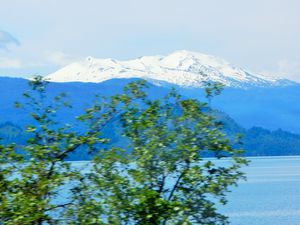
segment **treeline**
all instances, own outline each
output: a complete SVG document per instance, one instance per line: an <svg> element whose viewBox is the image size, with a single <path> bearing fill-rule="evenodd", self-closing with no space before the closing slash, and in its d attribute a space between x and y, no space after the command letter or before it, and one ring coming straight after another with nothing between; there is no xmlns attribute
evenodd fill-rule
<svg viewBox="0 0 300 225"><path fill-rule="evenodd" d="M246 129L238 125L233 119L223 112L215 111L216 116L224 125L224 132L233 139L237 133L241 134L243 146L245 150L245 156L273 156L296 155L300 155L300 135L278 129L279 130L272 131L259 127L253 127L249 129ZM0 124L0 138L2 139L2 143L9 143L13 142L20 145L25 144L28 137L28 135L21 126L9 122ZM120 135L120 126L113 120L104 131L105 135L109 138L114 145L123 146L128 142ZM91 155L86 152L86 150L81 148L72 154L67 160L90 160Z"/></svg>
<svg viewBox="0 0 300 225"><path fill-rule="evenodd" d="M224 131L233 139L238 132L242 137L243 147L245 150L245 156L275 156L296 155L300 155L300 135L285 131L280 129L273 131L268 130L261 127L253 127L249 129L245 129L238 124L230 117L226 114L222 112L216 111L217 118L224 123Z"/></svg>
<svg viewBox="0 0 300 225"><path fill-rule="evenodd" d="M270 156L291 155L300 155L300 135L294 134L284 131L280 129L279 130L271 131L258 127L254 127L246 131L244 138L244 147L246 150L246 154L252 156L262 156L266 155Z"/></svg>

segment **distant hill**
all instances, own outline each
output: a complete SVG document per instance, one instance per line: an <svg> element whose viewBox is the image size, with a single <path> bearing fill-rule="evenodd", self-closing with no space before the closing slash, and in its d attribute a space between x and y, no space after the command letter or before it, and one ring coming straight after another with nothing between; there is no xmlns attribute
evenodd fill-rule
<svg viewBox="0 0 300 225"><path fill-rule="evenodd" d="M295 155L300 154L299 150L300 118L300 106L299 102L300 90L300 85L291 85L293 86L242 89L238 88L226 88L221 95L216 97L211 103L212 107L220 111L219 120L224 122L226 132L230 135L241 132L244 136L244 145L247 151L247 155ZM50 98L62 92L66 93L73 108L59 112L58 120L66 122L72 122L72 118L82 113L84 109L90 106L96 94L109 96L121 92L124 86L135 79L114 79L99 83L84 83L80 82L60 83L50 83L47 92ZM20 130L32 122L29 118L27 112L14 108L14 101L24 102L22 93L29 89L26 79L0 77L0 125L0 137L7 141L16 140L24 141L24 136ZM152 84L147 91L150 97L155 98L161 97L167 93L172 85L166 84L159 86ZM203 90L200 88L184 88L176 86L179 92L183 95L190 98L204 99ZM117 136L112 137L116 143L122 143L123 140L119 140ZM80 152L75 158L85 157Z"/></svg>
<svg viewBox="0 0 300 225"><path fill-rule="evenodd" d="M226 114L217 110L215 113L217 120L222 122L224 126L224 131L232 140L238 133L242 135L243 148L245 149L245 156L270 156L293 155L300 155L300 135L295 134L281 130L272 131L258 127L254 127L250 129L246 129L240 126L231 118ZM2 139L2 143L8 144L13 142L21 146L26 143L28 135L20 126L7 122L0 125L0 138ZM120 125L115 121L107 125L103 132L104 136L111 139L111 145L123 147L127 145L127 140L123 137L121 137ZM91 157L84 149L80 149L72 155L68 160L87 160Z"/></svg>
<svg viewBox="0 0 300 225"><path fill-rule="evenodd" d="M279 129L272 131L259 127L253 127L249 129L246 129L237 124L232 118L225 114L219 111L217 118L222 121L224 125L224 129L225 133L231 137L238 133L242 135L242 139L243 147L245 150L245 155L250 156L272 156L295 155L300 155L300 135L289 132Z"/></svg>
<svg viewBox="0 0 300 225"><path fill-rule="evenodd" d="M241 126L249 129L254 126L265 128L271 130L282 129L291 132L300 134L300 106L299 102L300 90L300 85L293 85L291 86L282 86L244 89L236 88L225 88L221 95L214 98L211 104L212 107L227 113L231 117ZM68 94L70 102L74 107L73 111L69 112L71 116L75 116L82 112L82 109L87 107L94 98L94 94L106 95L110 95L121 92L122 88L128 83L137 79L114 79L99 83L83 83L79 82L59 83L52 83L49 85L48 92L51 97L59 93L64 92ZM11 78L0 77L0 123L10 121L16 124L26 124L27 122L24 112L14 109L14 101L23 101L22 93L29 88L25 79ZM200 88L183 88L179 86L175 86L182 95L192 98L203 99L203 90ZM150 96L162 96L174 85L164 84L163 86L151 85L148 91Z"/></svg>

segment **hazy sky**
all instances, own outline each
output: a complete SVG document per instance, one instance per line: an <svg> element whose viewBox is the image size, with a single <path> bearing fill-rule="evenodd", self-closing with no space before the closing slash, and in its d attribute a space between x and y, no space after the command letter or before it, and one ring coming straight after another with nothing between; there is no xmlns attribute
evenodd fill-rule
<svg viewBox="0 0 300 225"><path fill-rule="evenodd" d="M254 72L277 74L300 81L300 0L294 0L167 0L44 0L0 0L0 75L27 76L40 74L44 75L50 73L72 61L91 56L101 58L129 59L145 55L167 54L177 50L185 49L215 55L226 59L232 63Z"/></svg>

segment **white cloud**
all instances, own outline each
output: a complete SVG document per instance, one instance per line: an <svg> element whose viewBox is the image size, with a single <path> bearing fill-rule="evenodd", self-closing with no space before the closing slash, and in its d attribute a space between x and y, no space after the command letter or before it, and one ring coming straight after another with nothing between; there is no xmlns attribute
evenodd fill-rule
<svg viewBox="0 0 300 225"><path fill-rule="evenodd" d="M264 76L278 77L289 79L295 81L300 82L300 63L295 61L286 59L281 59L283 60L279 60L275 69L271 71L264 71L260 73L262 74L266 75Z"/></svg>
<svg viewBox="0 0 300 225"><path fill-rule="evenodd" d="M60 66L64 66L73 62L77 60L78 58L75 57L68 54L64 53L60 51L53 51L55 52L51 52L47 53L45 57L46 61L52 64Z"/></svg>
<svg viewBox="0 0 300 225"><path fill-rule="evenodd" d="M18 69L22 67L22 64L20 60L18 59L1 58L0 58L0 68L3 69Z"/></svg>
<svg viewBox="0 0 300 225"><path fill-rule="evenodd" d="M285 75L290 75L288 74L292 75L294 75L292 74L297 75L297 72L299 76L300 74L299 75L300 69L300 64L297 62L284 59L285 60L281 60L278 62L279 72ZM299 78L300 80L300 75Z"/></svg>
<svg viewBox="0 0 300 225"><path fill-rule="evenodd" d="M19 37L22 41L22 47L12 48L10 58L20 58L26 67L33 62L43 66L32 67L32 72L47 70L51 67L53 71L59 66L63 66L72 61L72 55L84 57L90 55L99 58L131 59L143 55L165 54L180 49L184 49L212 54L224 58L237 65L252 71L260 71L264 70L279 73L277 62L284 57L300 62L300 28L299 0L257 0L249 1L231 0L223 1L213 0L209 1L201 0L155 0L149 1L131 0L125 1L113 0L109 1L93 0L80 1L66 0L47 0L43 1L33 0L22 1L18 0L1 1L0 14L0 20L4 30L10 28L10 32L17 32ZM2 46L16 47L16 38L12 39L2 32L3 39L0 43L0 54ZM51 52L59 50L63 52ZM46 55L47 50L51 53Z"/></svg>
<svg viewBox="0 0 300 225"><path fill-rule="evenodd" d="M289 60L285 59L283 59L278 62L278 70L277 74L288 79L300 82L300 66L299 62Z"/></svg>
<svg viewBox="0 0 300 225"><path fill-rule="evenodd" d="M20 42L14 37L9 33L4 31L1 31L0 29L0 49L7 49L9 45L20 45Z"/></svg>

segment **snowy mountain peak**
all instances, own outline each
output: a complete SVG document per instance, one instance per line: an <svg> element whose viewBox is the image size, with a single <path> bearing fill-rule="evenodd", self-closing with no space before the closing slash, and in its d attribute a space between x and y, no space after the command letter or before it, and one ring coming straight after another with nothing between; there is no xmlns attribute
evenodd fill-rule
<svg viewBox="0 0 300 225"><path fill-rule="evenodd" d="M235 66L225 60L209 55L184 50L180 50L165 56L143 56L136 59L125 61L119 61L112 59L100 59L89 57L82 61L73 63L65 67L50 75L46 76L47 79L54 82L93 82L97 83L116 78L142 78L156 83L163 82L188 87L201 87L204 81L209 81L220 82L227 86L243 88L254 86L272 86L293 84L293 82L278 78L254 74Z"/></svg>

